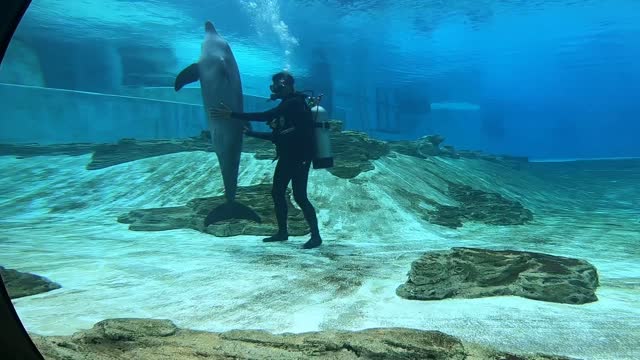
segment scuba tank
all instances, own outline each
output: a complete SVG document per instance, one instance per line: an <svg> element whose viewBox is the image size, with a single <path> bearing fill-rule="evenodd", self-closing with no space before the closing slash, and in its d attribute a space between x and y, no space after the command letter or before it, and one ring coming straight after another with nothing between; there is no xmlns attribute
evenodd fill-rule
<svg viewBox="0 0 640 360"><path fill-rule="evenodd" d="M312 163L314 169L323 169L333 167L334 163L331 148L330 129L330 125L327 112L323 107L319 105L322 95L322 94L317 97L312 96L307 98L307 104L311 111L314 124L314 148L315 146L314 156Z"/></svg>
<svg viewBox="0 0 640 360"><path fill-rule="evenodd" d="M317 105L311 109L314 118L315 138L315 154L312 163L314 169L320 169L333 167L334 163L331 149L330 128L330 124L328 120L328 115L325 109L319 105Z"/></svg>

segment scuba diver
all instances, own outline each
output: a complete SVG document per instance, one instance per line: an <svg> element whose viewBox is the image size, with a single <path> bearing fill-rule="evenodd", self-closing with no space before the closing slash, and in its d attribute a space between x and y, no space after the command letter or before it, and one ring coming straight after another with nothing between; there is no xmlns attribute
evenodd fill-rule
<svg viewBox="0 0 640 360"><path fill-rule="evenodd" d="M273 178L272 194L278 227L277 233L262 240L266 242L288 241L286 188L291 181L294 199L301 209L310 229L311 237L301 248L310 249L320 246L322 242L318 227L318 223L315 210L308 198L307 191L308 178L311 164L314 157L314 120L305 94L294 90L294 77L289 73L284 71L272 75L271 93L270 100L280 99L281 103L274 108L263 112L247 113L232 112L226 105L222 104L217 108L209 109L210 115L225 118L241 120L266 122L272 129L272 133L259 133L247 130L245 135L270 140L275 144L277 162Z"/></svg>

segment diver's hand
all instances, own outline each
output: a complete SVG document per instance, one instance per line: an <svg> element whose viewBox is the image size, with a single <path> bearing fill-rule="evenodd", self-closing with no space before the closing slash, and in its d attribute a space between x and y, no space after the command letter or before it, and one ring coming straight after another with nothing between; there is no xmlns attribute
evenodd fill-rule
<svg viewBox="0 0 640 360"><path fill-rule="evenodd" d="M210 108L209 111L209 116L213 118L213 117L218 118L230 119L231 117L232 110L227 106L223 103L221 102L219 107L215 108Z"/></svg>

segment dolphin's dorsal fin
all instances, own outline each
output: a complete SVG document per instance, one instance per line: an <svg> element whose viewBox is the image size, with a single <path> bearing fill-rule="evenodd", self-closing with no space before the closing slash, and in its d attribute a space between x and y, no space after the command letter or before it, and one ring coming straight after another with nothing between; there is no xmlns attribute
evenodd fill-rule
<svg viewBox="0 0 640 360"><path fill-rule="evenodd" d="M205 24L205 29L206 33L218 34L213 24L209 21L208 20Z"/></svg>

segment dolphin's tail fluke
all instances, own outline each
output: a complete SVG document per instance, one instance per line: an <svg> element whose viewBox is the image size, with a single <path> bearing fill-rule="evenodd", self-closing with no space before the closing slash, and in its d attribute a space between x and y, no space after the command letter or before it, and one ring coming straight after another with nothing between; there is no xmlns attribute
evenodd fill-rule
<svg viewBox="0 0 640 360"><path fill-rule="evenodd" d="M247 206L235 201L230 201L219 206L212 210L207 216L204 223L205 228L209 225L220 221L232 219L244 219L254 221L260 223L261 219L255 211Z"/></svg>

